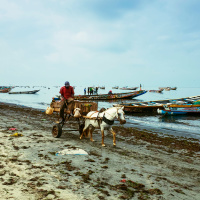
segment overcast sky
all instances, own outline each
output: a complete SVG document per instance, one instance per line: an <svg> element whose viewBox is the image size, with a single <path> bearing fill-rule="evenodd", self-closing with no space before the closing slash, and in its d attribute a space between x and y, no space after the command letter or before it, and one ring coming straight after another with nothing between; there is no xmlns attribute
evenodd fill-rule
<svg viewBox="0 0 200 200"><path fill-rule="evenodd" d="M140 84L159 87L159 86L200 87L200 22L200 0L0 0L0 85L62 85L66 80L70 81L71 85L102 85L137 86Z"/></svg>

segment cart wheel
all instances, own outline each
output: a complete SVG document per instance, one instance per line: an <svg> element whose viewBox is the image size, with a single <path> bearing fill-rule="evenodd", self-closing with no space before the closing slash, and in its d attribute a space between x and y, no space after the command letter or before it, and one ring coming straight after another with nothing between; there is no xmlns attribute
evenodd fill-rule
<svg viewBox="0 0 200 200"><path fill-rule="evenodd" d="M83 123L84 124L80 124L79 126L79 130L80 136L82 134L85 124Z"/></svg>
<svg viewBox="0 0 200 200"><path fill-rule="evenodd" d="M52 133L53 137L57 138L61 137L62 133L62 128L60 124L55 124L52 129Z"/></svg>

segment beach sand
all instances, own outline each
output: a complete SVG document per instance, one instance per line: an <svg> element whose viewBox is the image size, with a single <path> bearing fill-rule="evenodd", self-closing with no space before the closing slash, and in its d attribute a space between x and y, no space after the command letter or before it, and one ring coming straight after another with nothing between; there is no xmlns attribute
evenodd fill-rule
<svg viewBox="0 0 200 200"><path fill-rule="evenodd" d="M57 119L56 113L50 116L46 115L44 111L19 106L0 103L0 178L0 199L27 200L47 199L66 200L71 199L76 200L94 200L99 199L104 200L130 199L174 200L196 200L200 199L200 145L199 141L167 136L154 134L153 130L144 130L128 128L114 126L117 136L117 146L113 148L112 141L112 135L108 134L105 138L106 147L101 147L101 138L100 131L96 130L93 135L95 142L90 142L89 138L79 139L78 125L76 121L72 119L64 125L61 138L53 138L51 133L52 127ZM66 149L74 150L79 149L86 151L88 155L59 155L56 153ZM18 136L11 136L16 133L18 133Z"/></svg>

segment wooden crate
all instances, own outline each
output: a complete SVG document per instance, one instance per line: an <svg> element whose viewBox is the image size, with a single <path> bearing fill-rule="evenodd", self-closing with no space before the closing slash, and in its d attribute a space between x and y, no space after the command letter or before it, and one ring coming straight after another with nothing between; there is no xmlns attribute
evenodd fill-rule
<svg viewBox="0 0 200 200"><path fill-rule="evenodd" d="M97 111L98 107L98 104L96 102L82 101L75 100L74 103L75 101L75 108L79 108L81 109L81 113L82 115L86 115L88 112L93 111ZM54 108L54 112L60 112L60 109L61 101L55 101L53 100L50 105L51 108ZM65 109L65 113L69 113L71 112L67 109Z"/></svg>

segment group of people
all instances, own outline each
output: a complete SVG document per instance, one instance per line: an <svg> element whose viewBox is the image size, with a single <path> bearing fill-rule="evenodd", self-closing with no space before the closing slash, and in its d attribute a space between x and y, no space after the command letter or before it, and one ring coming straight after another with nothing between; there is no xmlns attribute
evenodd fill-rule
<svg viewBox="0 0 200 200"><path fill-rule="evenodd" d="M84 94L85 96L87 91L88 96L89 95L98 94L98 87L94 88L92 87L88 87L86 91L86 87L85 89L84 87Z"/></svg>

